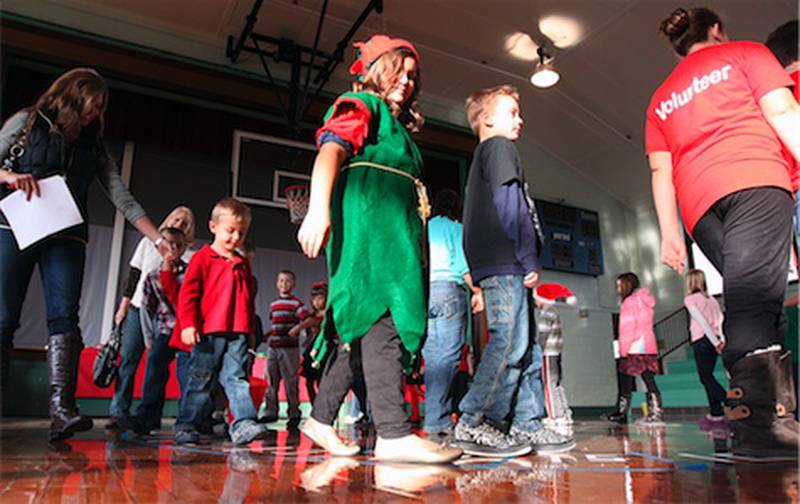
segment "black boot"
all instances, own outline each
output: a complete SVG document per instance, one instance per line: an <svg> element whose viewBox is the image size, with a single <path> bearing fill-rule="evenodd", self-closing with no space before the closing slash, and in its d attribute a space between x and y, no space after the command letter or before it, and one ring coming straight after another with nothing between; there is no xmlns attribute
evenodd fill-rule
<svg viewBox="0 0 800 504"><path fill-rule="evenodd" d="M600 414L600 419L608 421L611 416L616 415L619 409L620 399L620 395L618 394L615 405L613 407L610 411Z"/></svg>
<svg viewBox="0 0 800 504"><path fill-rule="evenodd" d="M75 433L89 430L94 426L91 418L79 415L75 403L75 394L77 381L80 352L83 347L80 334L76 332L51 335L49 339L48 352L48 365L50 381L50 407L51 425L49 435L49 440L54 441L71 437Z"/></svg>
<svg viewBox="0 0 800 504"><path fill-rule="evenodd" d="M630 407L631 395L620 395L618 403L617 411L613 413L606 416L606 420L623 424L627 423L627 419L628 411Z"/></svg>
<svg viewBox="0 0 800 504"><path fill-rule="evenodd" d="M730 424L732 439L731 451L737 455L757 457L784 456L797 456L800 437L798 433L798 425L793 415L796 406L788 352L782 356L777 350L744 357L735 363L731 369L730 389L727 394L729 407L726 407L726 416Z"/></svg>

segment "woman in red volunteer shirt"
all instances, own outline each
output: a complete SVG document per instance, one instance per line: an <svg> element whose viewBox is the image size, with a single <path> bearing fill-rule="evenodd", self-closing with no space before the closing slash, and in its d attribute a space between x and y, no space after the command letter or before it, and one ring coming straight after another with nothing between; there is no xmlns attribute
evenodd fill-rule
<svg viewBox="0 0 800 504"><path fill-rule="evenodd" d="M782 308L785 292L792 224L792 201L788 164L782 153L782 141L796 159L800 156L800 108L787 88L792 82L766 46L752 42L729 42L719 17L708 8L676 9L660 28L682 60L653 95L647 110L646 133L647 152L652 172L653 193L661 232L661 257L663 262L682 274L687 253L677 213L678 208L686 228L724 278L724 298L727 311L724 327L728 342L722 357L731 377L727 415L733 432L732 452L745 455L797 454L799 428L792 415L794 404L789 358L780 352L783 339Z"/></svg>

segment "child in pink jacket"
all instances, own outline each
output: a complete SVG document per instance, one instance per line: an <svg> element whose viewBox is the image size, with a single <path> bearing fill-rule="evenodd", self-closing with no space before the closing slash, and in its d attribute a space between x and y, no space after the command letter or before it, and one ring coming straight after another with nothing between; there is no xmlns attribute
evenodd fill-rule
<svg viewBox="0 0 800 504"><path fill-rule="evenodd" d="M620 398L617 413L609 416L609 420L626 423L635 376L641 376L647 387L647 416L640 422L650 425L663 424L663 411L660 392L655 382L654 376L659 370L656 341L653 326L655 300L647 288L641 288L638 277L633 273L625 273L618 276L616 280L617 290L621 299L619 319L619 350L621 358L619 362L619 370L622 375L620 386Z"/></svg>
<svg viewBox="0 0 800 504"><path fill-rule="evenodd" d="M722 332L723 314L716 300L707 293L705 276L702 270L692 269L687 273L686 280L687 295L684 302L691 318L690 328L691 336L691 344L700 380L706 391L710 412L698 421L702 429L711 429L725 426L724 405L726 398L726 391L716 379L713 374L718 354L722 352L725 345L725 340Z"/></svg>

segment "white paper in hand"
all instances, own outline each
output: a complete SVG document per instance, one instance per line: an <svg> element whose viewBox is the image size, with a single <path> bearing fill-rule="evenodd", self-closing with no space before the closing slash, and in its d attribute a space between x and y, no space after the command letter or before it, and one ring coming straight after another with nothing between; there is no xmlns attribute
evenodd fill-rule
<svg viewBox="0 0 800 504"><path fill-rule="evenodd" d="M38 181L41 192L41 196L32 195L30 202L26 200L25 192L18 189L0 201L0 209L4 213L21 250L53 234L65 229L82 223L83 219L63 177L56 175Z"/></svg>

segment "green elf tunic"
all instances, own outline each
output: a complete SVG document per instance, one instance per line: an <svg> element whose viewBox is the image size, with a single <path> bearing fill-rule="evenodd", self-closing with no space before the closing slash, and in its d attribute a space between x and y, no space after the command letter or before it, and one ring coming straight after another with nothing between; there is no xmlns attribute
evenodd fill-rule
<svg viewBox="0 0 800 504"><path fill-rule="evenodd" d="M426 324L422 250L423 225L418 208L420 204L414 180L421 176L422 159L418 149L405 127L393 116L387 104L376 95L366 92L341 94L326 114L323 125L317 133L318 140L328 131L352 146L352 153L344 163L334 186L331 207L331 231L326 251L329 280L328 308L323 330L316 341L312 353L317 362L321 362L329 348L331 339L335 335L346 345L364 336L383 315L390 313L405 350L405 365L407 369L413 364L421 344Z"/></svg>

